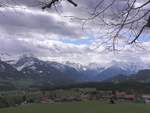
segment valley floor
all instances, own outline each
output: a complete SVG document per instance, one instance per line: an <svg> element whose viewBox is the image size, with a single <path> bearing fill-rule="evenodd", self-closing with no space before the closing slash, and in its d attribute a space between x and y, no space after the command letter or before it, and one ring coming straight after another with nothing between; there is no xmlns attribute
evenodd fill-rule
<svg viewBox="0 0 150 113"><path fill-rule="evenodd" d="M18 107L6 108L0 109L0 113L150 113L150 104L134 103L122 103L110 104L107 102L92 101L88 101L86 102L79 102L63 103L45 104L39 104L25 105Z"/></svg>

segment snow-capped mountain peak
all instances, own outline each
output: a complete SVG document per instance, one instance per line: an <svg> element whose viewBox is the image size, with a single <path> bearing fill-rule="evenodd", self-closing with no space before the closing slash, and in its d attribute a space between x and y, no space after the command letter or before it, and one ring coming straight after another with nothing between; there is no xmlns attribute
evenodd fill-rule
<svg viewBox="0 0 150 113"><path fill-rule="evenodd" d="M13 65L17 68L18 71L21 71L23 68L28 67L30 66L32 68L34 69L33 66L35 63L38 63L39 61L37 58L30 56L27 55L27 56L26 55L20 56L20 58L16 61L16 64ZM31 66L32 66L32 67Z"/></svg>
<svg viewBox="0 0 150 113"><path fill-rule="evenodd" d="M16 63L20 56L18 55L11 55L7 53L0 53L0 60L1 60L8 63L9 64L16 64Z"/></svg>
<svg viewBox="0 0 150 113"><path fill-rule="evenodd" d="M87 66L85 66L81 64L77 63L65 62L64 64L69 66L70 67L71 67L77 70L78 71L86 71L87 70Z"/></svg>
<svg viewBox="0 0 150 113"><path fill-rule="evenodd" d="M92 63L91 63L87 65L83 65L78 63L67 62L61 63L50 61L43 61L31 54L25 54L18 57L19 56L14 57L10 57L10 55L5 54L7 55L2 54L4 60L5 59L8 64L10 64L19 71L21 72L23 70L24 72L22 73L29 73L29 71L32 75L33 71L36 75L37 73L41 76L43 76L43 74L51 74L51 72L58 71L61 73L69 71L73 72L81 76L88 76L89 79L92 79L98 77L98 78L104 80L102 79L107 78L118 75L119 74L129 75L135 73L136 73L140 70L145 69L150 69L150 65L146 64L145 64L142 62L131 62L113 61L106 64ZM15 60L10 60L13 59ZM72 74L71 72L70 74ZM2 66L1 67L2 69Z"/></svg>

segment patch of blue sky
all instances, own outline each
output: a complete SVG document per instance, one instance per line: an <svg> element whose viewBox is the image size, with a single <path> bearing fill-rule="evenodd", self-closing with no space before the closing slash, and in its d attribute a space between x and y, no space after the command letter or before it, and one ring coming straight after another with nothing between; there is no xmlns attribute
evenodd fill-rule
<svg viewBox="0 0 150 113"><path fill-rule="evenodd" d="M89 37L75 38L60 38L59 41L63 41L61 42L71 44L80 45L88 45L92 44L95 39L93 36L87 36Z"/></svg>
<svg viewBox="0 0 150 113"><path fill-rule="evenodd" d="M150 34L141 34L141 35L138 40L142 41L146 41L144 42L149 41L150 41Z"/></svg>
<svg viewBox="0 0 150 113"><path fill-rule="evenodd" d="M148 41L146 42L150 41L150 33L143 33L139 36L138 41L142 41L145 42ZM132 41L135 37L136 36L128 32L122 32L122 35L128 39L130 40L128 41Z"/></svg>

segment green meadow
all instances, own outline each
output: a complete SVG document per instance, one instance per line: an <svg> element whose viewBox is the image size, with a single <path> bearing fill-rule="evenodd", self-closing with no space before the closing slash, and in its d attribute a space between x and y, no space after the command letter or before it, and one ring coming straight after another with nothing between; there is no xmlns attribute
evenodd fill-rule
<svg viewBox="0 0 150 113"><path fill-rule="evenodd" d="M23 105L18 107L4 108L0 109L0 113L150 113L150 104L138 103L122 103L110 104L107 102L92 101L88 101L86 102L77 102L63 103L45 104L39 104Z"/></svg>

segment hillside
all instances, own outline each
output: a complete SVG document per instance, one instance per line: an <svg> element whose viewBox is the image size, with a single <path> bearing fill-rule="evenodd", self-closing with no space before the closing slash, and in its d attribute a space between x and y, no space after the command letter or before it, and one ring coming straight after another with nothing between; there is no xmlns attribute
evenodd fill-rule
<svg viewBox="0 0 150 113"><path fill-rule="evenodd" d="M118 82L116 83L123 82L136 82L145 83L149 83L150 81L150 69L146 69L144 70L140 70L138 73L130 75L131 76L120 75L110 78L105 81L109 82Z"/></svg>

